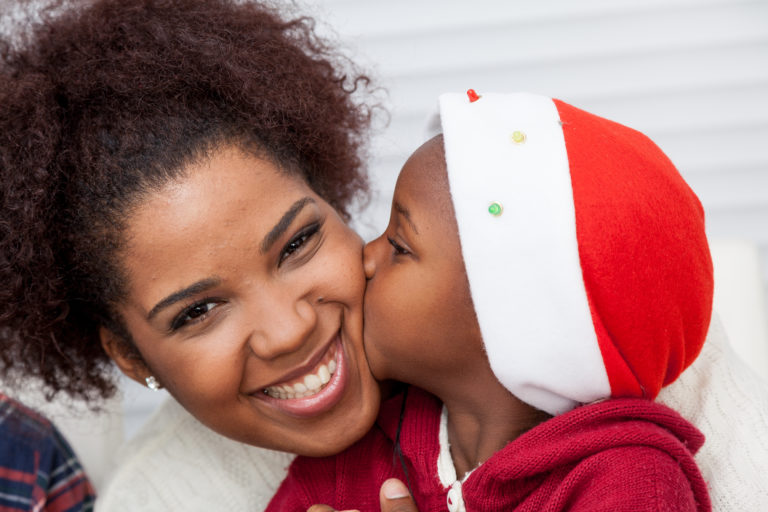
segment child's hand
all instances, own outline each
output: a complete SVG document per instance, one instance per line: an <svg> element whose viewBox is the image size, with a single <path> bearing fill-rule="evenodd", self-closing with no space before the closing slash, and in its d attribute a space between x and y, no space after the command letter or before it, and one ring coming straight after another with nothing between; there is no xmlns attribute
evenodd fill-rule
<svg viewBox="0 0 768 512"><path fill-rule="evenodd" d="M359 512L357 509L341 511L336 511L331 507L327 505L317 504L307 509L307 512Z"/></svg>
<svg viewBox="0 0 768 512"><path fill-rule="evenodd" d="M417 508L406 487L400 480L392 478L383 483L380 492L380 500L381 512L418 512ZM355 510L341 511L336 511L331 507L327 505L313 505L306 512L360 512Z"/></svg>

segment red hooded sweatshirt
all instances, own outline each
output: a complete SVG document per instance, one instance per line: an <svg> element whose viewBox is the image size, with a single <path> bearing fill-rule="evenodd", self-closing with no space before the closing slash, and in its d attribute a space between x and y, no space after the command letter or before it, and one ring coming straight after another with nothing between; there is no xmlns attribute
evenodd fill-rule
<svg viewBox="0 0 768 512"><path fill-rule="evenodd" d="M706 488L692 455L703 445L703 435L676 412L660 404L640 399L615 399L579 407L545 422L518 437L469 474L463 481L445 487L438 478L439 434L442 405L436 398L416 388L409 388L408 393L397 395L383 404L376 426L360 441L339 455L322 458L297 457L267 511L304 511L311 505L321 503L333 506L336 510L355 509L379 512L379 488L387 478L396 477L408 483L420 512L435 511L622 511L687 511L710 512L710 503ZM394 449L400 421L400 456Z"/></svg>

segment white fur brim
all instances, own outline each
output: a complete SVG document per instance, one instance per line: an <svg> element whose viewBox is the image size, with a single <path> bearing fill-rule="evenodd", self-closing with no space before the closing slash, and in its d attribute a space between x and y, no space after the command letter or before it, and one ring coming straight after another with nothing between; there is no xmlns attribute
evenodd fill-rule
<svg viewBox="0 0 768 512"><path fill-rule="evenodd" d="M564 137L557 110L551 98L522 94L485 94L477 101L470 103L464 94L447 94L440 96L440 115L445 143L449 182L458 224L463 254L477 316L492 369L501 383L520 399L551 414L563 413L579 403L590 402L610 395L610 386L592 321L579 259L571 181ZM504 206L501 216L492 216L487 209L493 201ZM515 131L525 133L525 143L515 143L511 137Z"/></svg>

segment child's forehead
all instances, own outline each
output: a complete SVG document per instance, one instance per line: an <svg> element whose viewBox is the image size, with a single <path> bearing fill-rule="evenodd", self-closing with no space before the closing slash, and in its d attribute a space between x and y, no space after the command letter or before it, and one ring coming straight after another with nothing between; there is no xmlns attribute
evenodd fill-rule
<svg viewBox="0 0 768 512"><path fill-rule="evenodd" d="M449 191L443 142L442 135L438 135L429 140L416 149L406 162L401 171L396 186L399 191L418 195L427 194L448 197Z"/></svg>
<svg viewBox="0 0 768 512"><path fill-rule="evenodd" d="M426 142L413 153L404 166L398 179L395 191L395 201L411 210L415 209L420 211L424 215L432 216L455 224L454 210L450 193L442 135L438 135Z"/></svg>

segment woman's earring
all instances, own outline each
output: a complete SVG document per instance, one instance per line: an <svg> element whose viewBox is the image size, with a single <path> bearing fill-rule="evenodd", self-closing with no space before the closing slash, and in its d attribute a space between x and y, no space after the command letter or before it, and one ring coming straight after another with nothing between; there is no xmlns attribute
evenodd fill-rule
<svg viewBox="0 0 768 512"><path fill-rule="evenodd" d="M146 384L148 388L154 391L158 391L160 389L160 385L156 378L153 376L148 376L145 380Z"/></svg>

